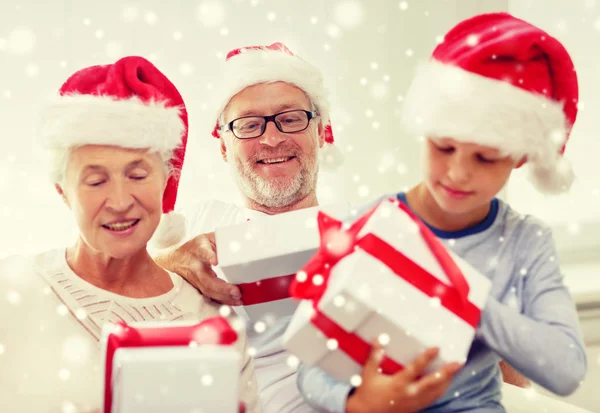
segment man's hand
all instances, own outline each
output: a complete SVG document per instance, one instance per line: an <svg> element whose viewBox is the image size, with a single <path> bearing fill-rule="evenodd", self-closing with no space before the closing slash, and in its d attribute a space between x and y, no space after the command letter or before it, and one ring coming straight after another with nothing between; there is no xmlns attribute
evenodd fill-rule
<svg viewBox="0 0 600 413"><path fill-rule="evenodd" d="M241 294L239 288L217 277L217 276L210 266L218 264L214 232L199 235L182 245L178 248L155 258L155 261L162 267L179 275L200 291L203 295L223 304L230 305L242 305L241 300Z"/></svg>
<svg viewBox="0 0 600 413"><path fill-rule="evenodd" d="M434 360L438 353L439 349L430 349L421 354L403 370L393 375L385 375L379 372L379 366L383 353L380 345L375 343L369 359L365 365L362 374L362 383L348 399L346 407L347 413L360 413L364 412L377 413L411 413L418 412L428 407L443 395L450 385L453 378L462 366L458 363L449 363L437 371L424 376L422 375L427 366Z"/></svg>

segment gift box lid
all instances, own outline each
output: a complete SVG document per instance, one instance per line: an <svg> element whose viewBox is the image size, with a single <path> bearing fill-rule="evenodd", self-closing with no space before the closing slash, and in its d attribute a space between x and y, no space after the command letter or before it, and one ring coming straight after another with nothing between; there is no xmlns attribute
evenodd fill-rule
<svg viewBox="0 0 600 413"><path fill-rule="evenodd" d="M297 272L319 246L319 234L317 224L317 215L320 210L339 219L345 218L350 213L350 206L346 204L334 204L292 211L242 223L216 228L215 237L219 263L219 267L226 278L243 274L245 281L256 281L271 275L283 275ZM285 260L277 260L280 256L285 256ZM260 272L256 273L254 268L260 268ZM259 277L255 279L246 278L251 276Z"/></svg>

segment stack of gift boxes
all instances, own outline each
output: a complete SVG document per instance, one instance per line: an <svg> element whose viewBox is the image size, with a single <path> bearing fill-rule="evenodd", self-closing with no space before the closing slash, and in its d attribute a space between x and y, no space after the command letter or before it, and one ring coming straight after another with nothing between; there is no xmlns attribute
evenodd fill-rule
<svg viewBox="0 0 600 413"><path fill-rule="evenodd" d="M300 210L217 229L215 233L220 272L227 281L241 287L243 305L235 310L253 325L287 317L290 321L283 337L283 346L305 363L319 366L339 380L353 382L353 376L359 375L376 339L385 346L385 353L380 366L384 374L396 373L427 348L435 346L441 348L438 357L427 369L432 371L451 361L465 362L491 287L491 281L445 247L427 227L402 202L386 198L361 215L353 215L346 204ZM105 334L106 362L106 413L112 404L114 412L157 411L171 403L167 410L175 412L204 400L203 411L235 412L237 408L237 378L239 374L239 355L226 347L209 347L204 351L190 351L190 335L196 330L163 331L168 340L155 340L161 333L148 327L137 329L130 326L120 326L120 333ZM165 399L153 377L172 377L172 393ZM188 379L199 374L211 377L211 387L202 387L202 379ZM232 338L226 334L218 344L231 344Z"/></svg>

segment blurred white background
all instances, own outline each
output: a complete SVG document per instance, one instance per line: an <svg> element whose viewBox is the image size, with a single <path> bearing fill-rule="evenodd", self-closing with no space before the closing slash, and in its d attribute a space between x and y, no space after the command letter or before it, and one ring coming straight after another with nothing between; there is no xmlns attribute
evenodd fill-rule
<svg viewBox="0 0 600 413"><path fill-rule="evenodd" d="M509 11L538 25L563 41L572 55L580 76L581 111L567 151L579 179L570 194L559 197L540 197L518 173L502 195L519 210L540 216L554 226L568 282L580 306L592 367L589 378L571 401L594 411L600 411L597 389L600 384L600 277L600 142L596 123L600 113L600 58L596 49L600 38L600 0L338 0L334 1L244 0L148 0L139 2L75 0L1 0L0 13L0 135L5 147L0 153L0 256L33 252L66 244L73 239L74 223L49 181L44 158L36 146L36 119L39 105L59 88L70 74L87 65L109 63L125 55L136 54L149 58L177 85L186 101L190 115L189 145L180 188L179 206L203 199L237 200L235 187L210 132L215 120L211 106L226 53L232 48L283 41L296 53L322 68L332 96L332 120L337 143L346 155L346 164L335 174L321 173L319 198L323 204L340 198L361 204L382 193L404 189L420 179L419 160L420 143L400 129L398 119L403 97L416 65L427 58L442 35L461 19L486 11Z"/></svg>

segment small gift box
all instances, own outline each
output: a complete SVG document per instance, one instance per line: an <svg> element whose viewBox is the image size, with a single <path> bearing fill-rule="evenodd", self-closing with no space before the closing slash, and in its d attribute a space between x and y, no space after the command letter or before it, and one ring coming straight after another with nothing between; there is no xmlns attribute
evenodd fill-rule
<svg viewBox="0 0 600 413"><path fill-rule="evenodd" d="M321 243L319 250L296 276L291 286L291 296L304 301L295 314L283 338L283 345L307 364L318 365L339 380L348 381L354 374L359 374L368 357L373 340L378 339L386 348L381 367L384 373L396 373L428 347L436 346L440 348L439 356L429 367L428 372L434 370L451 361L465 362L482 312L491 288L490 280L446 248L428 228L400 201L389 199L381 202L350 225L322 214L318 215Z"/></svg>
<svg viewBox="0 0 600 413"><path fill-rule="evenodd" d="M198 411L205 413L237 413L239 405L239 379L241 367L241 354L231 346L237 339L237 335L225 318L215 317L192 325L171 323L127 325L122 323L108 325L103 328L102 347L104 358L104 394L102 412L107 413L187 413Z"/></svg>
<svg viewBox="0 0 600 413"><path fill-rule="evenodd" d="M243 311L250 322L267 321L293 315L298 303L290 298L289 287L295 275L319 248L319 234L317 222L318 211L323 211L335 217L342 219L349 215L350 209L346 203L326 206L309 208L275 215L234 225L217 228L215 232L216 245L220 270L224 279L240 288L242 295Z"/></svg>

